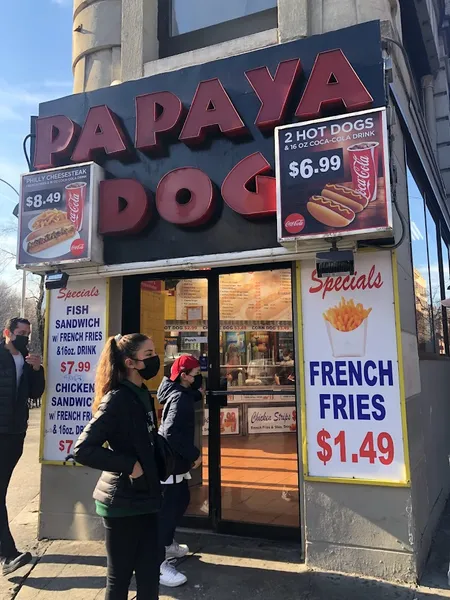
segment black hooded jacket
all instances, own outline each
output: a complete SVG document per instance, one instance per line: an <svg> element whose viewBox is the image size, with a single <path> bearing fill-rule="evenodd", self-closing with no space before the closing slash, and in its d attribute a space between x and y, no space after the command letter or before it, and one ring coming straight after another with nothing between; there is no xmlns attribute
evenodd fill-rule
<svg viewBox="0 0 450 600"><path fill-rule="evenodd" d="M194 445L195 433L195 403L201 400L202 396L199 391L184 387L178 383L170 381L166 376L162 382L157 393L158 400L163 407L163 413L159 433L164 436L176 454L176 465L175 474L183 474L189 471L194 463L200 456L200 450Z"/></svg>
<svg viewBox="0 0 450 600"><path fill-rule="evenodd" d="M74 458L80 464L103 471L93 494L94 499L109 507L151 513L158 512L161 504L161 490L155 457L153 438L157 431L149 432L148 418L143 405L133 391L123 383L118 389L109 393L103 398L98 410L79 438L74 449ZM137 460L141 464L144 475L134 480L129 479ZM156 414L152 408L153 416L152 421L156 424ZM107 442L110 448L104 447Z"/></svg>
<svg viewBox="0 0 450 600"><path fill-rule="evenodd" d="M18 387L16 367L12 354L6 349L4 341L0 343L0 434L22 434L26 432L27 428L29 413L28 408L28 398L39 398L44 392L45 384L44 371L42 367L37 371L25 362L23 368L23 373Z"/></svg>

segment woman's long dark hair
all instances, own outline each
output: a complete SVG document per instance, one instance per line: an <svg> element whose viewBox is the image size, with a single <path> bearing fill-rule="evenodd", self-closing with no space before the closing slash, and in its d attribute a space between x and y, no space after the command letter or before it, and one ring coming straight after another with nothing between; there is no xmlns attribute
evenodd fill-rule
<svg viewBox="0 0 450 600"><path fill-rule="evenodd" d="M142 344L149 339L148 336L138 333L124 335L116 341L116 337L110 337L107 341L100 356L97 368L95 382L95 396L92 408L92 412L94 415L100 404L103 397L112 390L116 389L125 378L127 372L125 364L125 359L130 358L134 359Z"/></svg>

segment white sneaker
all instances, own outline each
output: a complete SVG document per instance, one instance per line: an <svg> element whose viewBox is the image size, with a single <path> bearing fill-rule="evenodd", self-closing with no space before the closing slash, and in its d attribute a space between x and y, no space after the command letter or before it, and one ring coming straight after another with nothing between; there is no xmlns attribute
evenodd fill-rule
<svg viewBox="0 0 450 600"><path fill-rule="evenodd" d="M166 560L175 558L177 559L185 557L189 552L189 546L182 544L178 544L174 539L172 544L166 547Z"/></svg>
<svg viewBox="0 0 450 600"><path fill-rule="evenodd" d="M180 586L187 582L187 577L183 574L176 570L176 568L167 561L164 561L160 567L160 585L173 588Z"/></svg>

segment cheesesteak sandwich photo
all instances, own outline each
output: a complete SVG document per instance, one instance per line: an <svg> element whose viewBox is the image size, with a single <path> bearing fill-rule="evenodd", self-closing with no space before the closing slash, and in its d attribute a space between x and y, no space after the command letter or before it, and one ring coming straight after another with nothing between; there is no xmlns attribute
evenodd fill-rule
<svg viewBox="0 0 450 600"><path fill-rule="evenodd" d="M27 240L27 252L30 254L35 254L58 244L75 236L77 232L73 224L68 220L60 222L51 225L39 228L28 235Z"/></svg>

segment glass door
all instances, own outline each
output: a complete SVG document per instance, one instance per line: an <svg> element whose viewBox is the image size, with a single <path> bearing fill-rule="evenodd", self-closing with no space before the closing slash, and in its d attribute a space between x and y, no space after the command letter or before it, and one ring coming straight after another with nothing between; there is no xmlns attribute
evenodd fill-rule
<svg viewBox="0 0 450 600"><path fill-rule="evenodd" d="M297 425L291 271L289 267L242 272L214 270L196 273L188 277L184 274L158 278L154 276L124 283L124 319L129 323L125 331L139 330L154 338L157 351L164 361L164 369L158 381L152 380L153 393L164 375L168 376L174 360L181 355L190 353L199 359L204 379L205 396L197 408L196 444L201 450L203 460L202 467L191 472L191 502L184 521L186 526L211 528L220 531L237 534L298 539L299 511ZM139 323L133 314L125 319L126 303L138 292L140 305ZM160 415L163 406L157 405Z"/></svg>
<svg viewBox="0 0 450 600"><path fill-rule="evenodd" d="M226 406L220 407L220 462L221 466L220 497L221 510L220 519L229 531L239 531L239 524L251 525L255 531L270 533L270 529L275 527L299 529L299 501L296 399L295 394L295 361L293 325L291 268L270 270L221 274L219 278L219 320L220 390L226 390Z"/></svg>
<svg viewBox="0 0 450 600"><path fill-rule="evenodd" d="M164 365L157 380L152 380L153 396L157 400L156 390L165 375L169 378L171 368L175 360L182 355L193 355L200 361L203 378L203 390L208 388L208 281L205 277L191 278L150 279L140 282L140 331L152 337L155 343L156 349ZM195 444L201 450L202 464L200 468L191 471L191 502L186 516L209 517L209 453L208 446L209 412L204 399L196 406L196 421ZM159 418L161 417L163 406L157 401L156 405Z"/></svg>

